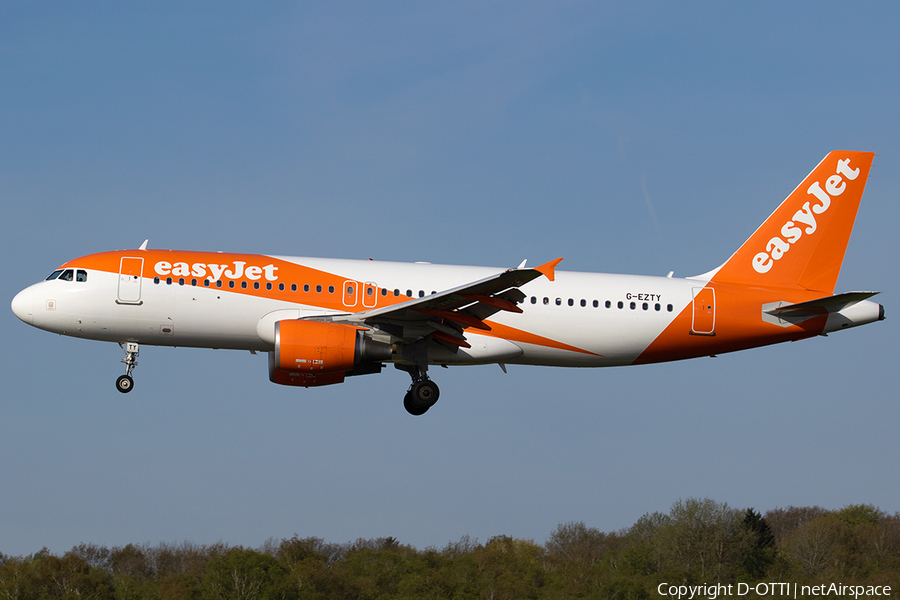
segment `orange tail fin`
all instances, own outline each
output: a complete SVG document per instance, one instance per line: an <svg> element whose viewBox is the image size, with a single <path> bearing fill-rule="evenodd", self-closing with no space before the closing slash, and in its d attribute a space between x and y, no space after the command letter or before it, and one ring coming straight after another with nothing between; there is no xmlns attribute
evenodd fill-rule
<svg viewBox="0 0 900 600"><path fill-rule="evenodd" d="M714 272L712 282L737 282L768 287L800 288L828 293L833 293L874 155L869 152L835 151L828 154L727 262Z"/></svg>

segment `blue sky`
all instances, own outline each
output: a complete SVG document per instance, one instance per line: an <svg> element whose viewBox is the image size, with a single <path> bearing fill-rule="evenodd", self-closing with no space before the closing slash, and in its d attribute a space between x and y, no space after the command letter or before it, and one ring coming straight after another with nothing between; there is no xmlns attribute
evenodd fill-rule
<svg viewBox="0 0 900 600"><path fill-rule="evenodd" d="M117 345L58 337L23 325L8 309L0 322L0 553L63 552L78 543L213 542L258 546L270 537L319 536L333 542L388 535L423 549L470 535L482 541L500 533L543 542L558 523L575 520L607 531L627 527L647 511L666 511L679 498L706 496L741 508L869 503L898 512L896 322L900 149L899 8L889 3L495 3L265 3L4 3L0 7L0 238L3 297L9 299L71 257L150 242L151 247L503 266L566 257L560 269L683 276L706 272L729 256L830 149L877 152L836 291L880 289L889 320L824 338L682 363L602 370L476 367L439 370L442 401L423 418L409 418L400 405L409 377L395 369L318 390L289 389L268 383L265 359L241 352L143 347L134 392L124 397L112 385L123 369Z"/></svg>

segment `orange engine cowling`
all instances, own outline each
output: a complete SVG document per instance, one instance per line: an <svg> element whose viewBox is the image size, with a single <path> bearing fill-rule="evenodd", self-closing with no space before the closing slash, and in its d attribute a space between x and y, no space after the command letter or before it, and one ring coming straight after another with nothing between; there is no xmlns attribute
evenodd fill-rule
<svg viewBox="0 0 900 600"><path fill-rule="evenodd" d="M345 372L331 373L323 373L315 374L296 371L288 371L275 368L270 363L270 381L282 385L292 386L313 387L343 383L345 379Z"/></svg>
<svg viewBox="0 0 900 600"><path fill-rule="evenodd" d="M348 325L306 320L282 320L275 323L275 351L270 354L269 375L272 382L284 385L310 387L342 383L347 375L370 373L380 371L381 364L374 364L391 358L391 348L389 344L373 341L363 335L364 329Z"/></svg>

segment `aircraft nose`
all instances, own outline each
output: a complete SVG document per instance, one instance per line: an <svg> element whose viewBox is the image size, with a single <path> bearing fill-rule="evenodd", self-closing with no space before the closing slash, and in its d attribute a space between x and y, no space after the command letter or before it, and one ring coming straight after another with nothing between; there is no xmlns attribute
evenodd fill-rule
<svg viewBox="0 0 900 600"><path fill-rule="evenodd" d="M32 295L27 288L18 293L13 299L11 303L12 310L18 318L29 325L33 325L34 309L34 304Z"/></svg>

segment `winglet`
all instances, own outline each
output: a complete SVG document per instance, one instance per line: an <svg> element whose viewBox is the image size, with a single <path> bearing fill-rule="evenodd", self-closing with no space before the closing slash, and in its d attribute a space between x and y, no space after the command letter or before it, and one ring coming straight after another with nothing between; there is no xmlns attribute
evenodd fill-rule
<svg viewBox="0 0 900 600"><path fill-rule="evenodd" d="M555 268L563 259L562 257L533 268L545 276L551 281L555 281Z"/></svg>

